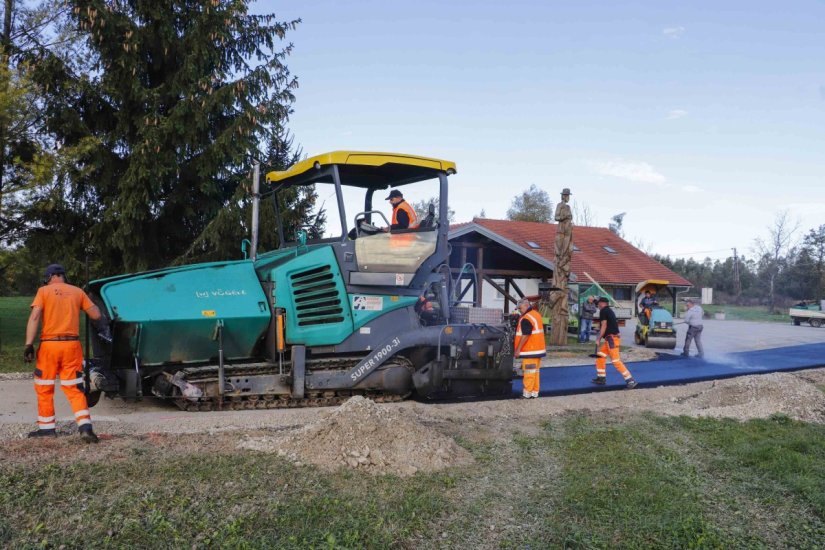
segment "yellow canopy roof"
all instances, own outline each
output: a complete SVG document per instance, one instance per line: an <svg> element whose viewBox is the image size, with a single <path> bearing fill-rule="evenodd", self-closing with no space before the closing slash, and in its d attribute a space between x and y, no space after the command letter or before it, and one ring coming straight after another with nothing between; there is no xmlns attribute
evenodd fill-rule
<svg viewBox="0 0 825 550"><path fill-rule="evenodd" d="M342 180L349 179L353 181L341 181L346 185L355 185L363 187L385 187L389 185L397 185L432 178L439 172L456 173L456 166L453 162L425 157L394 153L343 151L335 151L309 158L297 163L285 171L272 171L266 174L267 181L273 183L280 182L289 184L294 183L307 183L315 170L320 170L323 166L339 165L339 171L342 175Z"/></svg>
<svg viewBox="0 0 825 550"><path fill-rule="evenodd" d="M643 281L637 284L636 289L637 294L648 286L647 290L655 290L657 291L662 288L668 286L669 281L665 280L660 280L652 279Z"/></svg>

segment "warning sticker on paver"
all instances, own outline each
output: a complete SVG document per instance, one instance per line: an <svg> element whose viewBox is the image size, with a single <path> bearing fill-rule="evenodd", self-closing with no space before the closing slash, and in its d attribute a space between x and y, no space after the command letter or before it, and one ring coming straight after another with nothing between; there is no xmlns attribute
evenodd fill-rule
<svg viewBox="0 0 825 550"><path fill-rule="evenodd" d="M372 296L356 295L352 297L353 304L352 306L353 310L370 311L379 311L383 310L383 296Z"/></svg>
<svg viewBox="0 0 825 550"><path fill-rule="evenodd" d="M395 275L396 283L394 283L398 286L402 286L405 285L405 275L403 274L397 274Z"/></svg>

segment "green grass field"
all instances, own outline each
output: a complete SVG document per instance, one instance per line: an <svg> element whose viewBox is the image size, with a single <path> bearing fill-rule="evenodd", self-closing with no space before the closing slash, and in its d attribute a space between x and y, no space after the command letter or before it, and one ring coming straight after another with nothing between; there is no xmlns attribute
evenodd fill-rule
<svg viewBox="0 0 825 550"><path fill-rule="evenodd" d="M768 313L767 307L757 306L714 305L705 305L701 307L712 317L716 312L725 312L726 320L737 320L763 322L773 322L790 324L791 320L787 308L779 309L773 314Z"/></svg>
<svg viewBox="0 0 825 550"><path fill-rule="evenodd" d="M0 297L0 373L9 372L23 372L33 369L23 361L23 354L25 342L25 332L31 304L33 297ZM81 315L80 334L82 343L85 333L84 315Z"/></svg>
<svg viewBox="0 0 825 550"><path fill-rule="evenodd" d="M0 301L0 372L17 372L29 370L29 366L24 363L22 358L25 341L25 333L26 325L33 297L2 297Z"/></svg>
<svg viewBox="0 0 825 550"><path fill-rule="evenodd" d="M276 456L236 451L232 445L218 446L219 436L148 436L108 441L91 450L65 438L39 450L21 441L5 449L8 458L0 461L0 546L12 548L182 548L740 548L818 548L825 539L825 426L796 422L783 417L745 422L632 415L616 418L606 414L552 417L541 425L524 425L525 433L458 440L476 457L473 465L434 474L416 474L413 478L377 477L346 471L325 473L311 466L296 466ZM103 456L107 445L118 447Z"/></svg>

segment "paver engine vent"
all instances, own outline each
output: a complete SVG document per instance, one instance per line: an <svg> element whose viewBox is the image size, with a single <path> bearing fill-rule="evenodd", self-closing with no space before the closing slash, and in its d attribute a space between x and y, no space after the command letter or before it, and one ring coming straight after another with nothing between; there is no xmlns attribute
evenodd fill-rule
<svg viewBox="0 0 825 550"><path fill-rule="evenodd" d="M291 275L290 280L296 309L295 313L299 326L308 326L344 322L342 302L342 297L329 266L327 265L308 270Z"/></svg>

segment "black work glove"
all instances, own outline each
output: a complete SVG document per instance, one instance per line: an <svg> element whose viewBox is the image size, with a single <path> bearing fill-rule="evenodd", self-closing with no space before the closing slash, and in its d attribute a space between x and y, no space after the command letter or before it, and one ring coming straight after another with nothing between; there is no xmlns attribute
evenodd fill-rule
<svg viewBox="0 0 825 550"><path fill-rule="evenodd" d="M24 361L27 363L31 363L35 358L35 350L33 345L29 344L30 345L26 345L24 353Z"/></svg>

